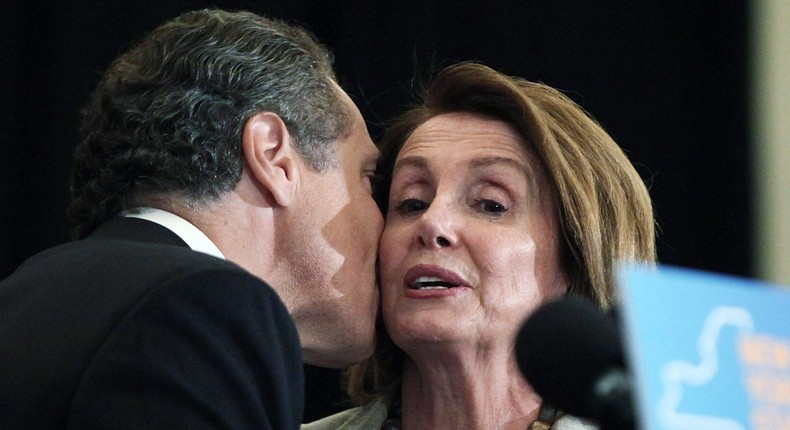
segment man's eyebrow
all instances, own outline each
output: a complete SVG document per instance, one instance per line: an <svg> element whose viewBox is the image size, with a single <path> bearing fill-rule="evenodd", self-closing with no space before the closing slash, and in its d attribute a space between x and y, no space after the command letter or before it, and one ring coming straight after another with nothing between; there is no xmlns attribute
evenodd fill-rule
<svg viewBox="0 0 790 430"><path fill-rule="evenodd" d="M367 148L363 150L362 156L363 164L368 165L373 164L378 165L381 160L382 152L376 147L371 148Z"/></svg>
<svg viewBox="0 0 790 430"><path fill-rule="evenodd" d="M375 147L371 152L370 158L371 157L377 164L380 162L383 155L382 151L377 148L379 147Z"/></svg>

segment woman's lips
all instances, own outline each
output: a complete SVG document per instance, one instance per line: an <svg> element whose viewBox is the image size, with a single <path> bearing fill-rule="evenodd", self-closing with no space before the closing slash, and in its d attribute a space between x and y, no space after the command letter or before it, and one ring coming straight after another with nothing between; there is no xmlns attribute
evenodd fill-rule
<svg viewBox="0 0 790 430"><path fill-rule="evenodd" d="M404 285L407 290L426 291L446 290L458 287L469 287L468 283L460 276L452 271L436 265L419 264L414 266L407 271L404 277Z"/></svg>

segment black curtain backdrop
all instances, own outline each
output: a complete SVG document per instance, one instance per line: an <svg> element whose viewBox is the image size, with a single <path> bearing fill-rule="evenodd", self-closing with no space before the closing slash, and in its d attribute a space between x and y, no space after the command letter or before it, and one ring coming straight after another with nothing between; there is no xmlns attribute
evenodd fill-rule
<svg viewBox="0 0 790 430"><path fill-rule="evenodd" d="M373 1L368 0L196 1L32 1L4 3L0 24L2 115L0 139L0 277L4 277L32 253L68 240L64 212L68 199L68 178L79 110L110 60L159 23L187 10L215 6L231 9L245 9L305 25L335 52L340 81L359 105L374 138L380 134L387 120L412 101L414 75L426 76L430 68L464 60L478 60L501 71L560 88L597 118L626 151L650 187L660 230L658 246L660 262L753 277L750 191L752 182L747 114L748 11L745 1L504 1L429 0ZM337 372L308 367L308 420L342 408Z"/></svg>

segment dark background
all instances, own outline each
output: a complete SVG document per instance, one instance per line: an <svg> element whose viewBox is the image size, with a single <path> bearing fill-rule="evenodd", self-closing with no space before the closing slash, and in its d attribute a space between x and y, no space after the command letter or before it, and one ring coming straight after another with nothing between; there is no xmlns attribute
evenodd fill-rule
<svg viewBox="0 0 790 430"><path fill-rule="evenodd" d="M79 110L109 61L147 31L186 10L214 6L232 9L245 9L303 24L335 52L340 81L360 106L375 140L385 122L411 100L413 76L426 74L430 68L462 60L478 60L501 71L558 87L593 114L623 147L651 189L659 227L659 260L664 263L754 277L749 135L747 117L749 41L748 12L745 1L482 1L380 1L370 0L212 1L33 1L4 3L0 24L2 118L0 142L0 278L7 276L21 261L37 251L68 240L64 212L68 199L67 181ZM338 408L337 373L308 368L308 420Z"/></svg>

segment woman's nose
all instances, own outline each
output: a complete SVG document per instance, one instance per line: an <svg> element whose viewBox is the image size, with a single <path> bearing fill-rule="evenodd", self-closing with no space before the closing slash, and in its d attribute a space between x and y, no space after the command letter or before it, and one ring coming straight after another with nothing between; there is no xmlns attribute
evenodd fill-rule
<svg viewBox="0 0 790 430"><path fill-rule="evenodd" d="M434 200L422 215L420 220L419 229L416 239L421 247L437 249L453 247L457 242L456 226L457 222L452 209L450 205Z"/></svg>

